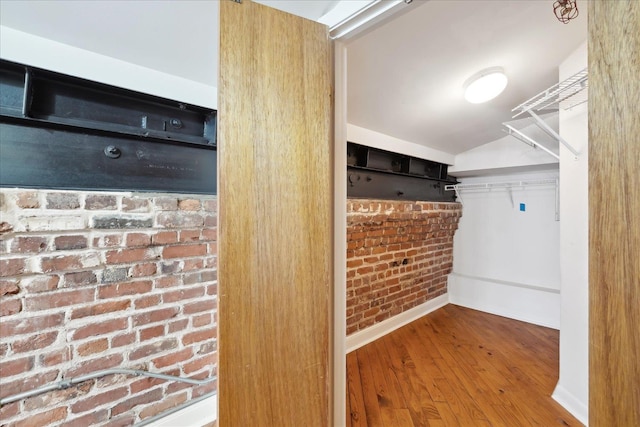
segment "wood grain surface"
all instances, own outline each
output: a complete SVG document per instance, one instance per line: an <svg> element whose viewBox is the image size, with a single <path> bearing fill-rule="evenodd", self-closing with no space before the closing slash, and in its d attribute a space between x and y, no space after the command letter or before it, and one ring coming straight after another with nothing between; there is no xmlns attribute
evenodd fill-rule
<svg viewBox="0 0 640 427"><path fill-rule="evenodd" d="M590 311L589 426L594 427L623 427L640 426L640 0L595 0L589 2L589 163L589 195L590 235L589 252Z"/></svg>
<svg viewBox="0 0 640 427"><path fill-rule="evenodd" d="M332 316L332 199L332 64L331 43L325 26L245 0L242 4L221 0L218 160L219 168L219 426L332 426L331 320Z"/></svg>
<svg viewBox="0 0 640 427"><path fill-rule="evenodd" d="M526 426L579 426L583 425L550 397L558 378L559 336L558 331L449 304L347 355L348 408L346 423L348 427L411 427Z"/></svg>

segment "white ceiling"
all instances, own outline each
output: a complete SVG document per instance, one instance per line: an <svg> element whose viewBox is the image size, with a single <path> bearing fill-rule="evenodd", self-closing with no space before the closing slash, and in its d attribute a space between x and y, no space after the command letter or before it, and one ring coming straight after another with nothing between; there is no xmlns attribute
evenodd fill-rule
<svg viewBox="0 0 640 427"><path fill-rule="evenodd" d="M562 25L553 14L553 0L508 0L424 1L414 0L408 12L348 43L348 123L450 153L456 154L503 137L501 123L510 120L512 108L557 82L559 64L587 38L585 6L577 20ZM483 69L492 66L504 66L509 79L508 87L499 97L485 104L469 104L464 100L462 85L470 76Z"/></svg>
<svg viewBox="0 0 640 427"><path fill-rule="evenodd" d="M511 108L557 81L557 65L586 38L586 7L577 20L565 25L558 22L552 14L552 0L429 0L415 0L400 15L348 42L349 66L348 121L352 124L454 154L464 151L502 137L500 123L509 119ZM0 23L7 27L214 87L217 86L218 38L218 0L139 0L117 1L91 0L32 0L28 1L0 0ZM488 66L504 66L511 81L505 92L484 106L467 104L462 97L462 83L471 75ZM257 0L262 3L316 20L336 6L339 0Z"/></svg>

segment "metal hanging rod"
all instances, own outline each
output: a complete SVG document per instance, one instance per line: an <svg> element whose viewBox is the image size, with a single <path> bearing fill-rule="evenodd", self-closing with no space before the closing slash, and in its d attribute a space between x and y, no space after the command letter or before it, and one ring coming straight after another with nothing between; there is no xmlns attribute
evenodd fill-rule
<svg viewBox="0 0 640 427"><path fill-rule="evenodd" d="M546 185L558 185L558 179L538 179L536 180L523 180L519 181L497 182L478 183L470 184L465 184L445 185L445 190L452 191L477 190L507 189L519 187Z"/></svg>
<svg viewBox="0 0 640 427"><path fill-rule="evenodd" d="M507 130L508 134L525 143L536 148L540 148L541 149L552 156L558 160L560 160L559 156L547 148L542 145L506 123L502 125L504 125Z"/></svg>
<svg viewBox="0 0 640 427"><path fill-rule="evenodd" d="M522 188L530 186L554 186L555 190L555 220L559 221L559 179L537 179L535 180L526 180L502 182L494 182L466 184L445 185L445 190L450 191L455 191L460 203L463 204L460 192L465 190L478 192L496 190L507 190L510 195L512 204L513 206L513 196L511 192L512 188Z"/></svg>
<svg viewBox="0 0 640 427"><path fill-rule="evenodd" d="M103 370L69 379L60 381L24 392L13 395L0 399L0 407L10 403L52 391L66 389L83 382L90 380L99 378L110 375L122 374L127 375L150 377L170 381L181 382L196 385L202 385L210 383L216 380L216 376L207 378L200 380L139 370L129 369L114 368L112 369Z"/></svg>

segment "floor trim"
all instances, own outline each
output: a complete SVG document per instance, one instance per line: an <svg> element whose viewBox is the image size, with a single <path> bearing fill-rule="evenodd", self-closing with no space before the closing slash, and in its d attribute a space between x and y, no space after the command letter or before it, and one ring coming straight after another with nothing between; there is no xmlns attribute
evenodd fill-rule
<svg viewBox="0 0 640 427"><path fill-rule="evenodd" d="M419 318L444 306L449 303L449 297L447 292L418 306L397 315L382 322L373 325L364 329L346 337L346 352L349 353Z"/></svg>

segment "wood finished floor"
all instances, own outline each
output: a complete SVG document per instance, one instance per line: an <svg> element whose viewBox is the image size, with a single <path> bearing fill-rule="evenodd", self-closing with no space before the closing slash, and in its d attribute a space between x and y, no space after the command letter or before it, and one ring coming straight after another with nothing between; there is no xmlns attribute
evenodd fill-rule
<svg viewBox="0 0 640 427"><path fill-rule="evenodd" d="M558 331L492 315L450 304L383 337L347 355L347 412L346 423L348 427L365 426L371 427L454 426L583 426L550 397L558 379Z"/></svg>

